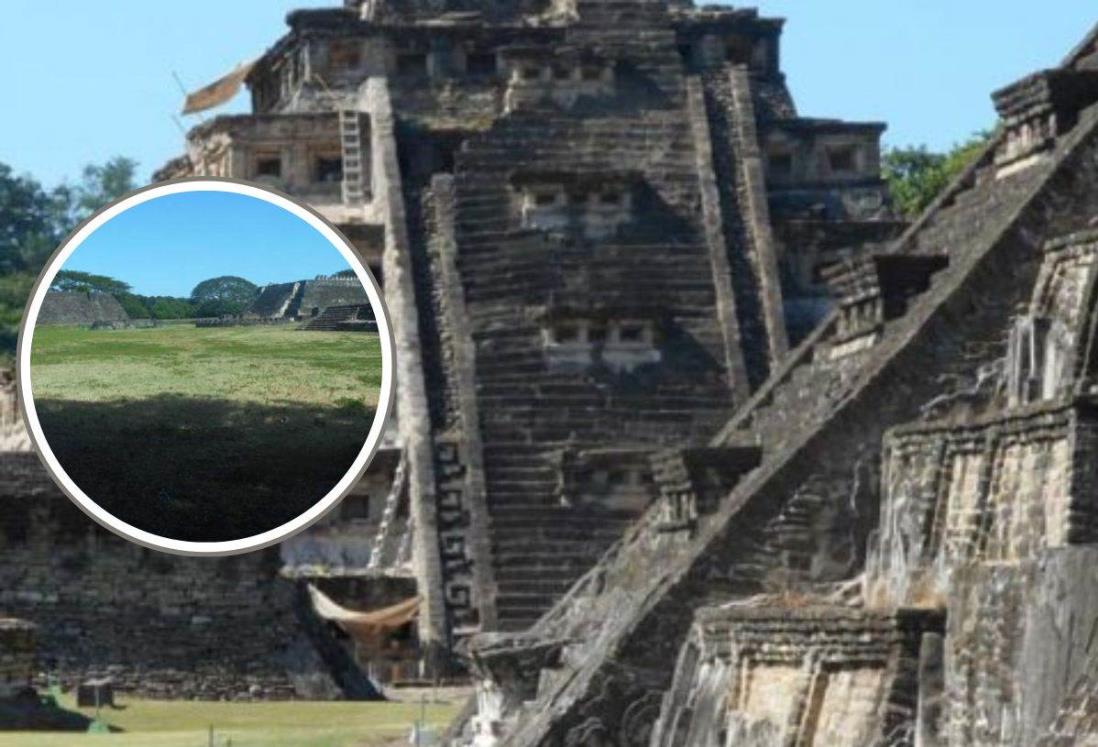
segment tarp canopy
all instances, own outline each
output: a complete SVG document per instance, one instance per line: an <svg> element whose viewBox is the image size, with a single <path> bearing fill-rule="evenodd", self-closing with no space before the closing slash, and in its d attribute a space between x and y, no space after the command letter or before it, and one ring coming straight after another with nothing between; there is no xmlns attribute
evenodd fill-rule
<svg viewBox="0 0 1098 747"><path fill-rule="evenodd" d="M419 611L420 599L417 595L390 606L367 612L351 610L341 606L310 583L308 589L314 611L321 617L335 623L356 641L364 642L376 642L388 634L416 619Z"/></svg>
<svg viewBox="0 0 1098 747"><path fill-rule="evenodd" d="M222 104L233 98L240 89L245 79L254 66L255 61L240 64L229 73L210 84L187 95L184 103L183 114L190 114L206 110Z"/></svg>

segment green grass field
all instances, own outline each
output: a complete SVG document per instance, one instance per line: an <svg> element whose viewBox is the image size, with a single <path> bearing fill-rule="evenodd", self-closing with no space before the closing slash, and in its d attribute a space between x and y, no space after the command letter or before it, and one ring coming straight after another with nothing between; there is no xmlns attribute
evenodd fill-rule
<svg viewBox="0 0 1098 747"><path fill-rule="evenodd" d="M78 747L85 745L100 747L208 747L210 725L214 728L216 747L320 747L373 747L383 745L405 745L410 726L420 715L419 704L392 702L229 702L120 700L121 709L103 709L103 720L122 731L110 734L19 732L0 732L0 747ZM425 716L428 724L440 730L456 715L461 702L427 705ZM72 700L66 696L61 703L62 707L75 710ZM86 716L94 716L94 709L77 709Z"/></svg>
<svg viewBox="0 0 1098 747"><path fill-rule="evenodd" d="M380 343L376 335L350 332L305 332L286 326L210 328L174 325L148 329L102 330L57 326L36 327L31 354L31 373L35 403L48 442L71 477L96 501L127 522L157 534L195 541L222 540L252 535L288 521L324 495L352 464L371 426L382 378Z"/></svg>
<svg viewBox="0 0 1098 747"><path fill-rule="evenodd" d="M327 407L354 402L375 406L381 382L381 351L377 335L348 332L305 332L285 326L196 328L192 325L170 325L151 329L97 330L68 326L40 326L35 329L32 353L32 376L36 397L85 401L112 401L149 398L168 393L184 396L266 404L311 404Z"/></svg>

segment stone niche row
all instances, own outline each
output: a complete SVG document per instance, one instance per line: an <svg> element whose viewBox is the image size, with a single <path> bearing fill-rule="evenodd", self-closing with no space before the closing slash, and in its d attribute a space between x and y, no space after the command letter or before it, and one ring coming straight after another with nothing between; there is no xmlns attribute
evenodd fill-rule
<svg viewBox="0 0 1098 747"><path fill-rule="evenodd" d="M190 154L196 173L252 180L278 188L314 203L325 204L343 201L342 188L345 176L343 138L355 138L354 152L361 161L359 165L365 196L369 197L370 156L369 141L370 123L368 117L360 114L354 130L344 136L340 130L339 112L326 112L273 115L241 115L220 117L193 131L190 141Z"/></svg>
<svg viewBox="0 0 1098 747"><path fill-rule="evenodd" d="M284 43L279 53L267 58L249 77L256 111L271 111L292 100L303 83L322 81L323 87L335 89L356 85L369 76L386 76L397 81L450 80L461 78L471 81L511 79L526 77L511 57L518 50L540 49L551 54L564 46L560 30L530 28L517 33L512 26L486 36L482 22L471 13L469 18L447 17L428 24L406 24L397 29L370 26L335 34L320 14L299 11L290 19L295 31ZM736 24L717 16L708 19L697 15L677 19L677 48L685 66L692 71L731 64L744 66L760 74L769 75L778 73L780 25L765 21ZM571 82L606 82L605 65L596 75L589 66L572 70L566 77Z"/></svg>
<svg viewBox="0 0 1098 747"><path fill-rule="evenodd" d="M630 172L584 175L565 173L538 172L514 174L511 179L514 207L522 227L580 236L586 239L597 240L610 238L617 234L619 229L634 219L635 194L641 183L641 174Z"/></svg>

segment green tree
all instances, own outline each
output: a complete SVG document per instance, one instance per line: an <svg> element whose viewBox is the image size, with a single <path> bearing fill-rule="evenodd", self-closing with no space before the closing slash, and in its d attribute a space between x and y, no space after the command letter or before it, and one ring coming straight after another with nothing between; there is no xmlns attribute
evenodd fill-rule
<svg viewBox="0 0 1098 747"><path fill-rule="evenodd" d="M988 143L993 133L989 131L982 131L944 153L929 151L925 146L898 148L891 148L885 151L882 160L882 170L889 187L893 202L900 215L909 220L913 220L923 212L953 179L971 164Z"/></svg>
<svg viewBox="0 0 1098 747"><path fill-rule="evenodd" d="M147 296L128 292L115 294L116 298L130 317L134 319L184 319L194 317L195 307L188 299L168 296Z"/></svg>
<svg viewBox="0 0 1098 747"><path fill-rule="evenodd" d="M221 276L200 282L192 291L190 301L197 307L196 312L199 317L205 317L238 314L245 310L254 300L258 294L259 288L248 280L237 276Z"/></svg>
<svg viewBox="0 0 1098 747"><path fill-rule="evenodd" d="M129 284L108 276L92 274L83 272L67 270L61 270L56 275L51 285L51 290L63 291L100 292L116 295L128 293L132 288Z"/></svg>
<svg viewBox="0 0 1098 747"><path fill-rule="evenodd" d="M143 319L152 318L152 314L150 309L146 302L146 297L136 294L126 292L124 293L116 293L115 297L131 319Z"/></svg>
<svg viewBox="0 0 1098 747"><path fill-rule="evenodd" d="M18 331L26 301L37 277L35 273L25 272L0 273L0 365L6 364L2 359L10 356L14 350L17 341Z"/></svg>
<svg viewBox="0 0 1098 747"><path fill-rule="evenodd" d="M14 351L23 310L40 268L64 234L65 225L61 218L67 209L58 193L49 193L35 180L28 176L16 176L7 164L0 164L0 357L9 357Z"/></svg>
<svg viewBox="0 0 1098 747"><path fill-rule="evenodd" d="M67 224L60 218L67 211L67 205L64 201L68 194L46 192L38 182L28 176L16 176L8 165L0 163L0 272L7 273L38 270L63 236Z"/></svg>
<svg viewBox="0 0 1098 747"><path fill-rule="evenodd" d="M149 299L152 318L164 320L191 318L195 316L195 306L187 299L171 297L156 297Z"/></svg>
<svg viewBox="0 0 1098 747"><path fill-rule="evenodd" d="M194 315L199 318L205 318L237 315L243 312L248 306L242 304L228 301L216 300L209 300L194 304L195 309Z"/></svg>
<svg viewBox="0 0 1098 747"><path fill-rule="evenodd" d="M134 189L135 161L117 156L104 164L85 167L80 182L75 185L63 184L48 191L36 180L27 175L16 176L9 165L0 163L0 355L9 356L14 350L18 327L27 298L37 276L45 262L63 239L81 222L102 206Z"/></svg>
<svg viewBox="0 0 1098 747"><path fill-rule="evenodd" d="M137 162L125 157L117 156L100 165L93 164L85 166L81 174L81 180L75 185L63 184L54 191L65 211L64 218L67 227L66 234L102 207L122 197L136 188L135 181Z"/></svg>

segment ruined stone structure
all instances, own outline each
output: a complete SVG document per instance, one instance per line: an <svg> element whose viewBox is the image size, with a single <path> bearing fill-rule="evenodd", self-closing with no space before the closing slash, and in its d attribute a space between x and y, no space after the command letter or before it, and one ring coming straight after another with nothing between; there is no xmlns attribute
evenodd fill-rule
<svg viewBox="0 0 1098 747"><path fill-rule="evenodd" d="M303 290L301 282L267 284L260 289L255 299L245 311L246 315L269 319L295 318L297 312L296 308L291 309L294 299L299 299Z"/></svg>
<svg viewBox="0 0 1098 747"><path fill-rule="evenodd" d="M0 568L0 610L37 623L40 653L33 672L38 677L54 671L68 687L90 676L111 676L122 689L157 695L218 698L248 696L250 688L271 697L295 692L283 659L298 631L292 607L294 588L278 579L277 552L207 563L163 555L134 546L99 529L55 489L33 452L4 452L1 490L5 508L0 523L0 539L4 561Z"/></svg>
<svg viewBox="0 0 1098 747"><path fill-rule="evenodd" d="M615 547L536 624L520 634L480 634L469 645L469 659L481 678L476 707L454 729L455 744L504 745L1077 745L1098 743L1098 655L1093 646L1098 592L1098 240L1098 28L1058 68L1038 73L994 94L1002 121L989 147L898 241L833 263L821 273L835 300L834 309L707 444L679 446L650 460L661 495Z"/></svg>
<svg viewBox="0 0 1098 747"><path fill-rule="evenodd" d="M322 312L305 323L303 329L313 331L377 331L377 323L371 306L367 304L352 304L329 306Z"/></svg>
<svg viewBox="0 0 1098 747"><path fill-rule="evenodd" d="M13 651L19 681L33 676L35 686L44 687L51 674L67 689L89 678L110 677L119 690L155 697L220 699L361 696L365 690L364 676L311 613L303 590L284 572L278 547L233 558L203 559L167 555L140 548L100 528L61 494L44 470L15 411L12 381L2 380L0 394L0 544L0 611L35 624L37 656L28 657L25 645ZM5 625L0 620L0 662L7 662ZM21 641L30 640L23 624L11 635ZM342 507L354 506L353 496Z"/></svg>
<svg viewBox="0 0 1098 747"><path fill-rule="evenodd" d="M139 560L68 509L33 468L12 456L8 492L22 508L13 515L4 605L42 626L43 654L78 672L118 664L124 686L150 692L207 695L241 692L239 676L211 689L180 682L174 667L188 652L222 672L262 672L263 692L283 693L275 656L312 629L318 652L328 649L311 617L296 615L293 588L309 581L348 609L371 609L419 595L420 678L452 670L457 644L479 631L524 629L547 611L660 494L649 459L663 448L708 441L828 309L819 267L896 233L878 168L880 125L802 118L793 107L779 64L781 22L747 10L706 10L665 2L602 3L584 0L453 7L394 1L291 13L288 32L250 70L254 113L214 118L190 132L186 152L156 176L222 175L264 182L306 200L340 228L383 284L397 339L398 406L387 450L354 496L320 526L282 547L280 560L163 560L156 607L141 606L164 645L152 654L133 644L122 603L144 587L130 578ZM289 287L265 293L269 314L286 314L287 298L304 314L307 289ZM76 559L40 546L64 530ZM195 617L238 633L205 637L206 623L179 624ZM264 634L235 644L248 616ZM176 599L166 577L204 593ZM211 580L227 575L257 585L250 592ZM758 451L747 446L731 465L757 462ZM717 463L714 490L736 469ZM238 594L247 603L231 610L222 603ZM726 455L698 451L698 465ZM144 658L141 677L127 674Z"/></svg>
<svg viewBox="0 0 1098 747"><path fill-rule="evenodd" d="M359 280L355 277L319 276L313 279L284 283L269 284L261 288L255 300L244 313L245 317L258 317L271 320L288 320L315 319L331 307L354 305L364 305L369 308L368 298Z"/></svg>
<svg viewBox="0 0 1098 747"><path fill-rule="evenodd" d="M986 153L910 228L892 218L879 172L880 125L798 117L779 67L780 22L750 11L653 0L526 0L511 2L350 1L343 8L291 12L288 32L250 70L254 113L215 118L190 133L186 153L157 176L218 175L265 181L311 203L343 231L382 282L397 342L398 411L380 459L341 510L272 554L223 561L165 560L166 573L204 591L184 604L170 581L161 608L145 608L167 650L129 684L172 690L176 654L217 663L209 677L235 692L248 665L276 695L288 651L322 663L347 693L355 674L300 600L305 581L352 610L378 608L418 595L421 662L405 679L447 672L457 650L478 679L478 695L450 735L456 744L563 745L1069 744L1098 720L1098 659L1090 653L1095 594L1095 407L1098 215L1098 37L1091 37L1061 65L995 94L1004 123ZM103 627L120 620L133 566L113 567L120 543L65 572L2 579L7 611L40 623L44 650L67 653L71 670L121 659L124 673L140 669ZM37 599L59 579L95 579L99 612L75 611L83 586ZM221 626L217 644L173 617L177 609ZM41 541L16 533L4 556L42 552ZM219 562L255 589L224 587ZM261 625L264 637L238 642L231 633ZM46 516L27 520L27 527L60 527Z"/></svg>
<svg viewBox="0 0 1098 747"><path fill-rule="evenodd" d="M824 262L897 234L878 169L880 125L798 117L779 66L780 21L746 10L702 10L672 2L524 2L464 7L413 2L347 3L344 8L291 12L290 31L255 64L248 77L255 113L214 119L191 132L187 153L157 176L220 175L264 181L308 201L341 228L382 281L397 337L399 394L396 418L402 483L375 510L378 517L402 516L416 593L423 598L418 634L426 651L446 652L479 630L522 630L539 618L657 497L651 454L682 442L705 443L781 362L789 349L829 308L819 271ZM389 542L396 523L378 518L378 535L350 527L362 557ZM379 561L370 572L383 578L389 570Z"/></svg>
<svg viewBox="0 0 1098 747"><path fill-rule="evenodd" d="M92 325L106 323L124 323L129 321L130 317L112 294L100 292L62 291L48 291L44 299L36 322L42 324L75 325Z"/></svg>
<svg viewBox="0 0 1098 747"><path fill-rule="evenodd" d="M31 686L36 664L35 629L34 625L26 621L13 618L0 618L0 700L16 697L28 690Z"/></svg>
<svg viewBox="0 0 1098 747"><path fill-rule="evenodd" d="M856 746L902 743L909 718L911 696L928 673L922 666L931 649L923 649L925 637L941 633L942 615L931 611L868 612L841 607L811 607L778 598L763 606L701 608L679 658L676 676L666 698L652 745L782 745L795 733L794 744L845 745Z"/></svg>
<svg viewBox="0 0 1098 747"><path fill-rule="evenodd" d="M62 710L52 699L41 697L32 684L38 667L36 640L36 626L28 621L15 618L0 618L0 730L86 731L90 720L79 713Z"/></svg>

